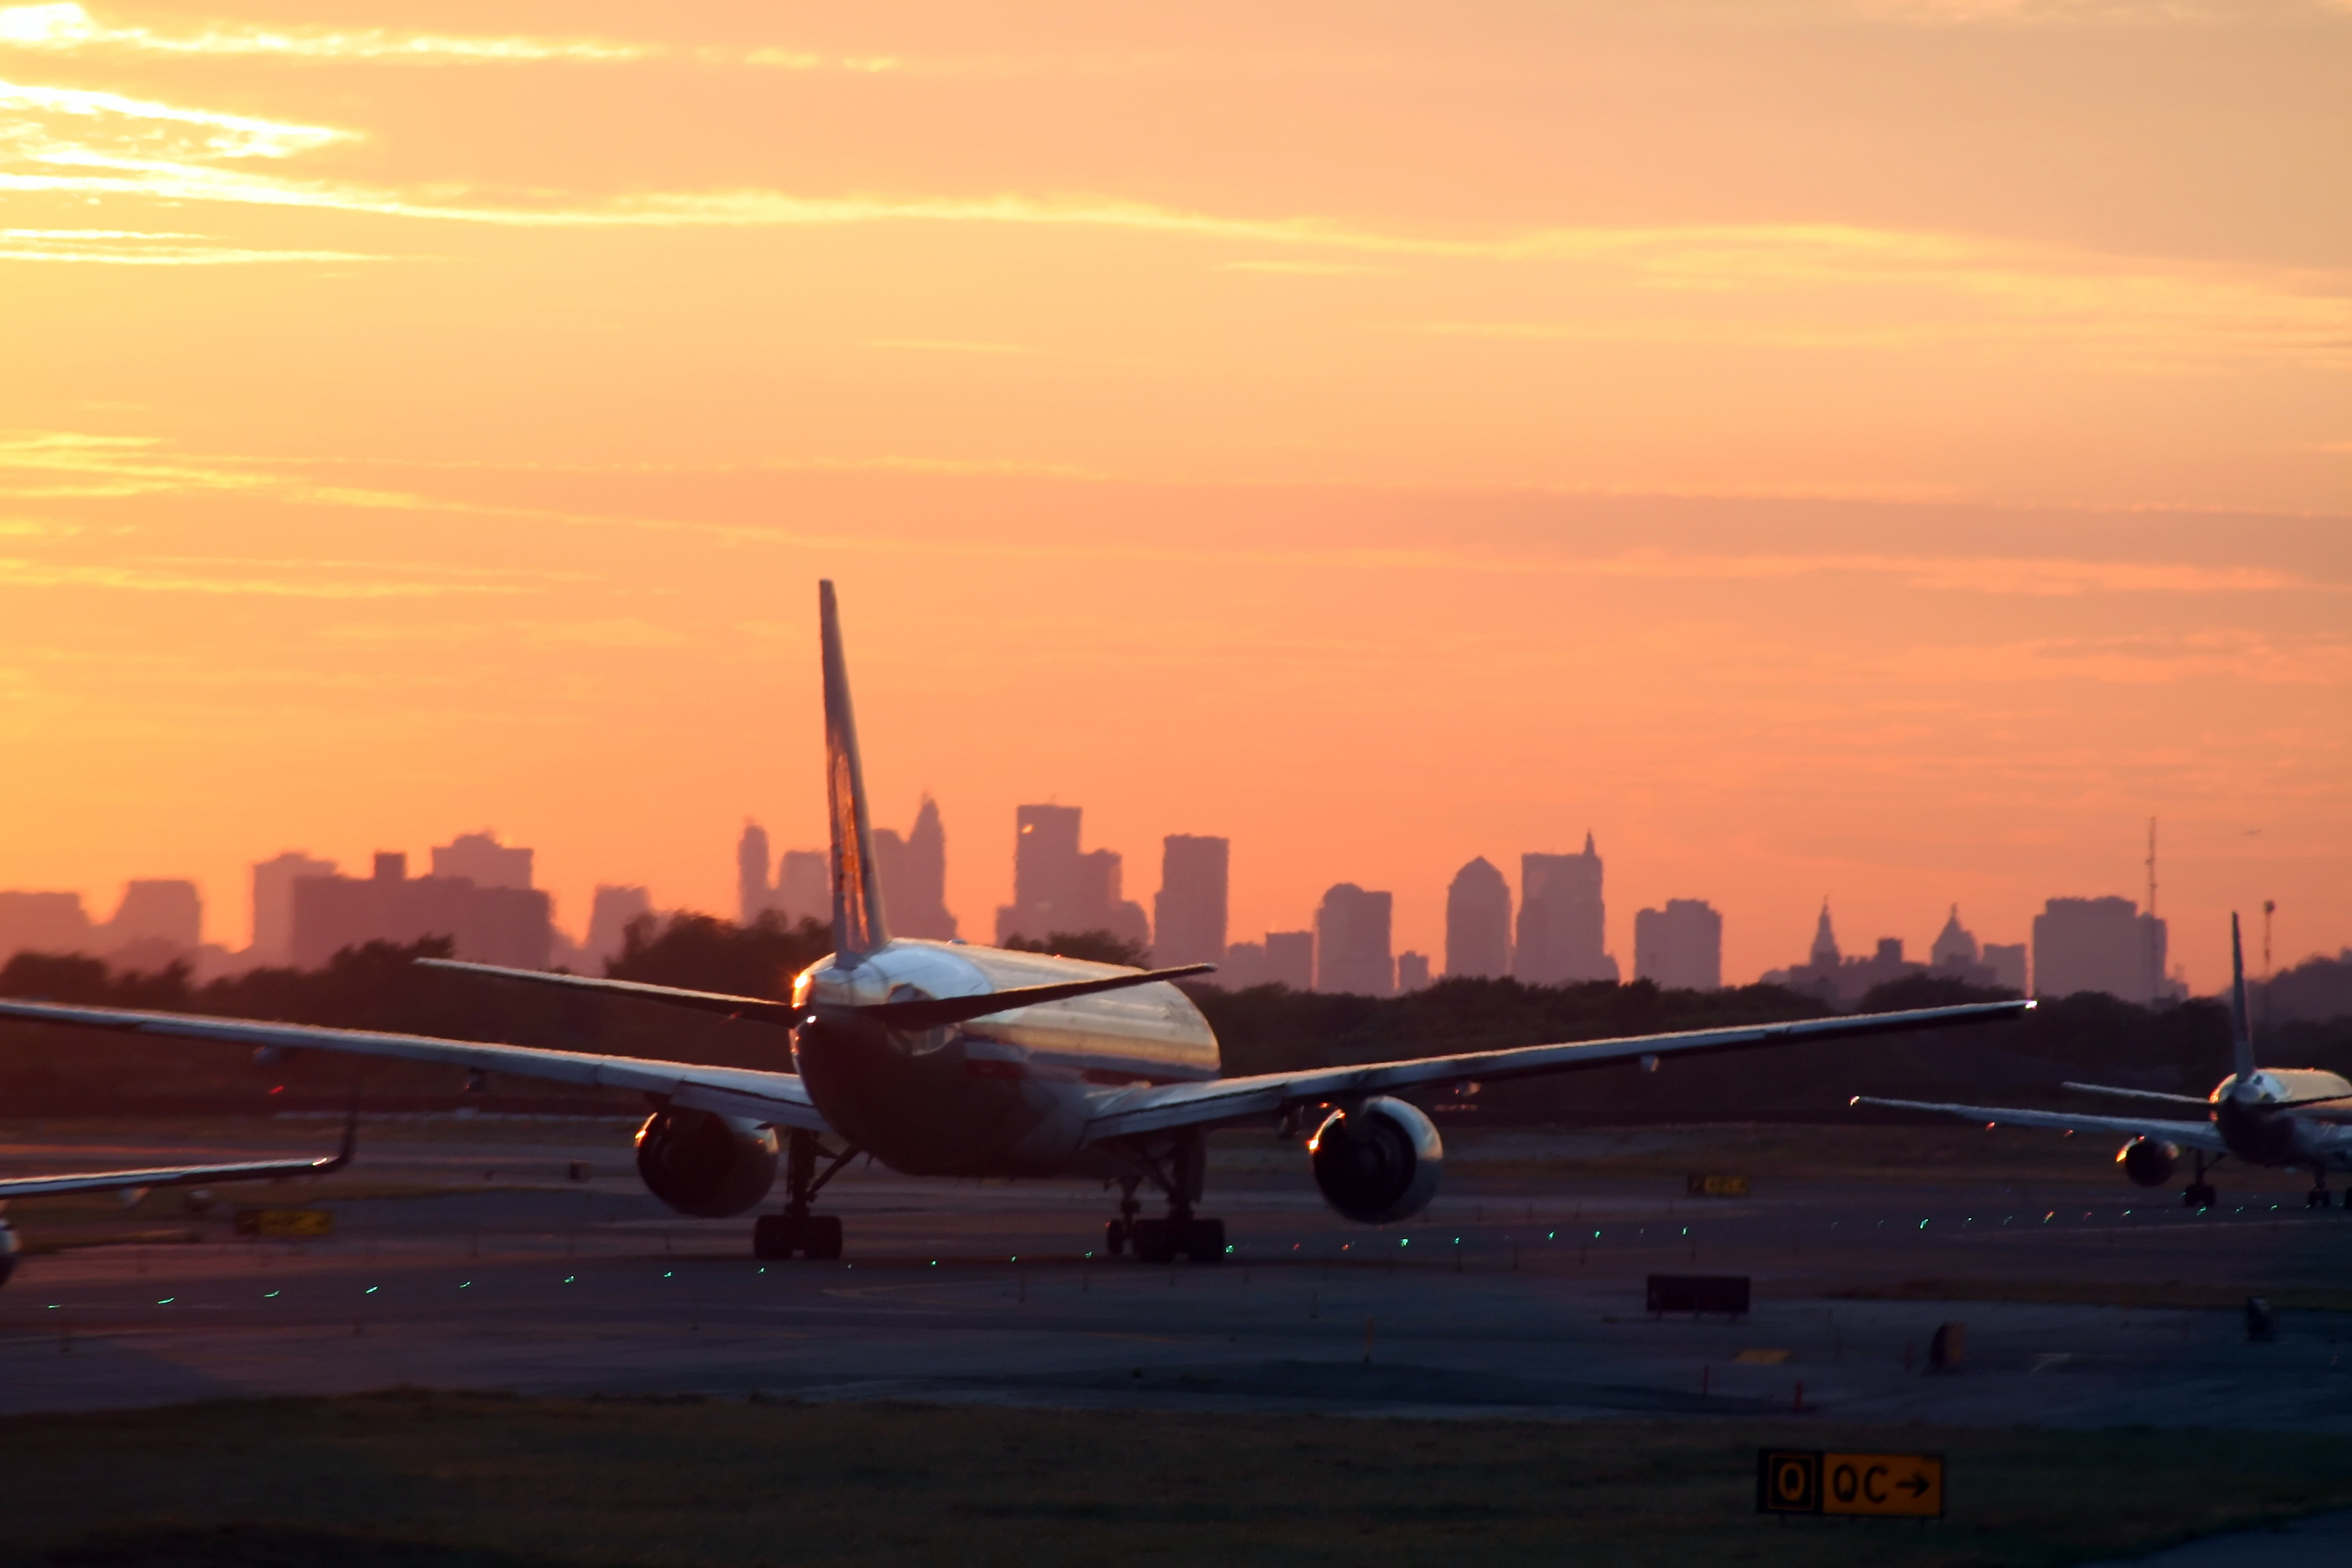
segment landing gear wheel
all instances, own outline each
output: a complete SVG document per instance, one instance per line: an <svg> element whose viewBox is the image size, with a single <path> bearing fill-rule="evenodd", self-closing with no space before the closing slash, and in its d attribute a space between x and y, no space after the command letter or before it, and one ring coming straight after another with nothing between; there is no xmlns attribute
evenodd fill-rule
<svg viewBox="0 0 2352 1568"><path fill-rule="evenodd" d="M836 1215L811 1215L802 1222L801 1246L803 1256L812 1260L835 1260L842 1257L844 1234L842 1220Z"/></svg>
<svg viewBox="0 0 2352 1568"><path fill-rule="evenodd" d="M1223 1220L1212 1218L1195 1218L1182 1223L1183 1237L1181 1247L1188 1259L1194 1264L1222 1263L1227 1254Z"/></svg>
<svg viewBox="0 0 2352 1568"><path fill-rule="evenodd" d="M1168 1219L1137 1219L1129 1227L1129 1236L1137 1261L1148 1264L1173 1263L1180 1247L1179 1222Z"/></svg>
<svg viewBox="0 0 2352 1568"><path fill-rule="evenodd" d="M1105 1224L1104 1245L1107 1253L1111 1256L1118 1256L1124 1250L1129 1239L1130 1223L1122 1219L1115 1219Z"/></svg>
<svg viewBox="0 0 2352 1568"><path fill-rule="evenodd" d="M2183 1205L2192 1209L2202 1209L2216 1206L2218 1200L2216 1189L2210 1184L2200 1182L2190 1184L2183 1190Z"/></svg>
<svg viewBox="0 0 2352 1568"><path fill-rule="evenodd" d="M754 1256L762 1260L782 1260L791 1258L799 1243L800 1226L794 1216L781 1215L765 1215L755 1219L753 1237Z"/></svg>

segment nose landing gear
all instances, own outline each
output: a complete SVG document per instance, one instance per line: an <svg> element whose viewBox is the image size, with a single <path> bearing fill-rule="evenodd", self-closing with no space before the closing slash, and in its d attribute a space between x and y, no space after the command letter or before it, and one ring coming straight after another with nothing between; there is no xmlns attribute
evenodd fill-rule
<svg viewBox="0 0 2352 1568"><path fill-rule="evenodd" d="M753 1226L753 1253L761 1260L785 1260L797 1253L812 1260L839 1258L843 1246L843 1226L839 1216L811 1214L812 1199L861 1151L847 1145L818 1174L816 1162L823 1150L816 1134L796 1130L790 1133L786 1152L787 1204L783 1214L759 1216Z"/></svg>
<svg viewBox="0 0 2352 1568"><path fill-rule="evenodd" d="M2205 1209L2216 1206L2218 1203L2218 1192L2206 1179L2209 1163L2206 1154L2200 1152L2195 1154L2196 1173L2194 1178L2183 1190L2183 1205L2192 1209Z"/></svg>

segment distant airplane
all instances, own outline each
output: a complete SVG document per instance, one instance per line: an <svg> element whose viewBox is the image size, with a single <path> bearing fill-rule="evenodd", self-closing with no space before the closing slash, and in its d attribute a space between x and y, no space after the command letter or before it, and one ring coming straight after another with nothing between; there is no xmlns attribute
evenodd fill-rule
<svg viewBox="0 0 2352 1568"><path fill-rule="evenodd" d="M1169 981L1211 970L1205 963L1149 971L950 942L892 939L885 921L834 589L820 584L822 668L835 951L797 976L789 1002L426 959L436 967L761 1020L791 1028L795 1071L718 1068L500 1045L167 1014L0 1002L0 1016L256 1046L268 1052L311 1049L444 1062L472 1070L641 1090L656 1108L636 1134L637 1168L649 1191L676 1212L711 1218L742 1214L762 1203L782 1165L786 1206L755 1221L752 1250L762 1258L839 1257L841 1220L811 1212L824 1186L860 1152L911 1176L1095 1176L1119 1182L1123 1196L1104 1244L1150 1262L1216 1260L1228 1251L1222 1220L1199 1215L1209 1127L1256 1120L1306 1131L1311 1177L1334 1210L1365 1225L1398 1221L1423 1210L1435 1194L1444 1151L1434 1124L1394 1092L1418 1086L1515 1078L1634 1061L1652 1071L1665 1057L1959 1025L2017 1016L2033 1004L2018 1001L1423 1058L1359 1067L1222 1077L1218 1043L1202 1013ZM1147 1183L1168 1200L1165 1218L1142 1218L1135 1193Z"/></svg>
<svg viewBox="0 0 2352 1568"><path fill-rule="evenodd" d="M1932 1111L1993 1124L2122 1132L2130 1137L2115 1158L2129 1179L2145 1187L2168 1182L2184 1150L2193 1155L2195 1173L2182 1194L2187 1207L2211 1207L2218 1194L2206 1179L2209 1167L2229 1154L2255 1166L2309 1168L2315 1183L2306 1196L2307 1207L2329 1207L2328 1171L2352 1171L2352 1082L2327 1070L2257 1068L2253 1058L2238 917L2231 917L2233 972L2232 1009L2233 1070L2206 1098L2073 1082L2063 1087L2081 1092L2198 1107L2206 1114L2196 1121L2076 1116L2060 1112L1857 1097L1850 1103Z"/></svg>
<svg viewBox="0 0 2352 1568"><path fill-rule="evenodd" d="M118 1191L135 1195L157 1187L207 1185L254 1180L282 1180L303 1175L323 1175L341 1169L352 1157L356 1135L356 1118L346 1126L342 1145L336 1154L306 1161L268 1162L73 1173L54 1176L0 1179L0 1208L10 1199L65 1195L88 1192ZM0 1284L5 1284L14 1272L21 1245L7 1219L0 1215Z"/></svg>

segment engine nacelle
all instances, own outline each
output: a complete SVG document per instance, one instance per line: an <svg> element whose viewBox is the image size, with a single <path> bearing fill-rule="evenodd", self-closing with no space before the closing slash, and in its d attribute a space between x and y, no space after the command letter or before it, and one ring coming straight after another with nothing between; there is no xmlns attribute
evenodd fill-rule
<svg viewBox="0 0 2352 1568"><path fill-rule="evenodd" d="M1436 1126L1416 1107L1398 1100L1376 1096L1353 1111L1333 1111L1307 1143L1314 1179L1326 1202L1341 1215L1364 1224L1382 1224L1408 1218L1426 1208L1437 1189L1443 1157L1442 1142Z"/></svg>
<svg viewBox="0 0 2352 1568"><path fill-rule="evenodd" d="M2141 1136L2125 1144L2116 1155L2117 1163L2130 1181L2144 1187L2155 1187L2166 1184L2171 1175L2180 1153L2177 1147Z"/></svg>
<svg viewBox="0 0 2352 1568"><path fill-rule="evenodd" d="M698 1110L664 1110L650 1116L636 1133L636 1166L650 1193L675 1211L697 1217L721 1218L741 1214L761 1202L774 1183L779 1161L779 1142L773 1131L750 1121Z"/></svg>

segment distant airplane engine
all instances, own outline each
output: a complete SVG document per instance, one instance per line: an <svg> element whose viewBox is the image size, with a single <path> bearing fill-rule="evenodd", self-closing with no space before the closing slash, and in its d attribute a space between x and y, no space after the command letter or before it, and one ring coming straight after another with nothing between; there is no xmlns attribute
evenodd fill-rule
<svg viewBox="0 0 2352 1568"><path fill-rule="evenodd" d="M1346 1217L1365 1224L1381 1224L1411 1217L1427 1206L1437 1189L1443 1156L1442 1142L1435 1125L1413 1105L1390 1098L1376 1096L1353 1111L1333 1111L1307 1143L1315 1183L1330 1207Z"/></svg>
<svg viewBox="0 0 2352 1568"><path fill-rule="evenodd" d="M2116 1158L2131 1182L2145 1187L2155 1187L2166 1184L2171 1176L2179 1154L2176 1147L2142 1136L2135 1138L2122 1147Z"/></svg>
<svg viewBox="0 0 2352 1568"><path fill-rule="evenodd" d="M642 1179L655 1196L677 1212L698 1217L728 1217L750 1210L765 1197L776 1178L780 1146L774 1131L750 1121L696 1110L664 1110L652 1114L636 1133L636 1163Z"/></svg>

